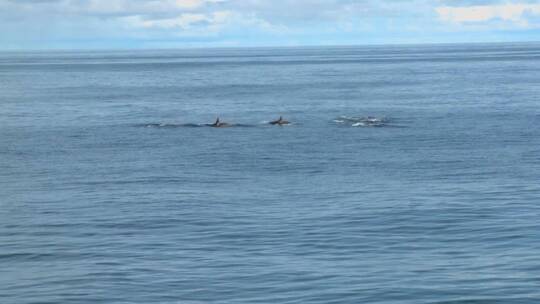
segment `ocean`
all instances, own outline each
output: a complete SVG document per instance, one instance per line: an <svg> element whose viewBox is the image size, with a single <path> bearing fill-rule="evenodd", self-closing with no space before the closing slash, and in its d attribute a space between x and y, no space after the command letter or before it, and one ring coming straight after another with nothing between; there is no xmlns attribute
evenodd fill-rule
<svg viewBox="0 0 540 304"><path fill-rule="evenodd" d="M315 303L494 304L540 303L540 43L482 44L226 49L0 52L0 303ZM281 127L267 124L281 115L292 123ZM231 124L228 128L209 128L216 118Z"/></svg>

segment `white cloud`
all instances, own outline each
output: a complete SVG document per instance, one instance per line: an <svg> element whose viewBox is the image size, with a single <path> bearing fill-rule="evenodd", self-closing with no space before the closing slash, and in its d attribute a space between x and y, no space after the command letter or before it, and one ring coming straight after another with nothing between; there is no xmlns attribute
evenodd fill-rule
<svg viewBox="0 0 540 304"><path fill-rule="evenodd" d="M227 2L227 0L175 0L174 3L176 7L184 9L189 9L198 8L204 6L205 4L216 3Z"/></svg>
<svg viewBox="0 0 540 304"><path fill-rule="evenodd" d="M447 6L435 8L441 20L456 23L480 23L498 19L518 24L527 24L527 15L540 15L540 4L519 4L507 3L509 4L489 5L479 5L473 6L453 7Z"/></svg>
<svg viewBox="0 0 540 304"><path fill-rule="evenodd" d="M203 1L199 0L177 0L173 3L179 8L195 8L201 6L203 3Z"/></svg>
<svg viewBox="0 0 540 304"><path fill-rule="evenodd" d="M172 18L161 19L141 20L139 17L135 20L130 20L130 23L135 26L146 28L170 29L177 28L185 30L190 28L194 25L204 23L206 28L213 29L217 29L226 23L232 15L232 13L228 11L217 11L209 14L195 13L184 13L176 17Z"/></svg>
<svg viewBox="0 0 540 304"><path fill-rule="evenodd" d="M192 14L186 13L174 18L163 19L153 20L144 20L139 22L138 25L145 28L163 28L167 29L174 28L188 29L193 24L199 22L205 21L209 18L203 14Z"/></svg>

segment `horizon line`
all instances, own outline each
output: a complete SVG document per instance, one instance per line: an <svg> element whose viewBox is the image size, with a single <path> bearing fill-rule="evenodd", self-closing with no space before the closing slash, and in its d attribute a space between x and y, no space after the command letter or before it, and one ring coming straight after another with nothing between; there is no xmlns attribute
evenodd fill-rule
<svg viewBox="0 0 540 304"><path fill-rule="evenodd" d="M479 45L491 45L514 44L540 44L540 40L516 40L514 41L495 41L473 42L468 41L458 42L442 42L392 43L377 43L355 44L316 44L280 45L242 45L234 46L230 45L216 46L194 46L148 47L143 46L139 47L98 47L76 48L59 47L45 48L0 48L0 53L19 52L55 52L98 51L134 51L179 50L195 50L244 49L282 49L305 48L326 48L339 47L343 48L378 47L389 47L424 46Z"/></svg>

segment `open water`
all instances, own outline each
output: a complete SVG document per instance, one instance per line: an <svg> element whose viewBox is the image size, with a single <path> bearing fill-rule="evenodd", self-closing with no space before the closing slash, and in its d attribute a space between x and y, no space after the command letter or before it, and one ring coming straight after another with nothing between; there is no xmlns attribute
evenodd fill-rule
<svg viewBox="0 0 540 304"><path fill-rule="evenodd" d="M315 303L494 304L540 303L540 44L507 44L126 51L0 52L0 303ZM280 127L266 124L282 115L293 124ZM233 125L228 128L208 127L217 117Z"/></svg>

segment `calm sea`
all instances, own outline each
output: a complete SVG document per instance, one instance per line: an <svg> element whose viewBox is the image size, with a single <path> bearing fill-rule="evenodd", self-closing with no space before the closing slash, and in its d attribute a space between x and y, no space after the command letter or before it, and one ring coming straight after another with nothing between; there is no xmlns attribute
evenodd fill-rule
<svg viewBox="0 0 540 304"><path fill-rule="evenodd" d="M446 303L540 303L540 44L463 45L127 51L97 51L0 53L0 303L385 303L427 304ZM207 127L218 117L234 125L228 129ZM267 124L281 115L293 124L281 127Z"/></svg>

